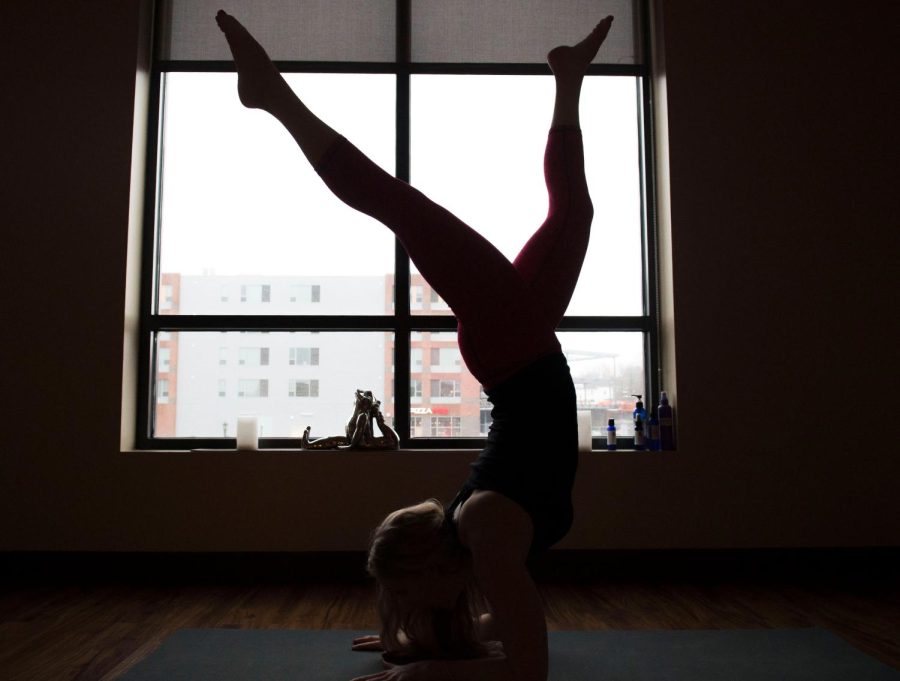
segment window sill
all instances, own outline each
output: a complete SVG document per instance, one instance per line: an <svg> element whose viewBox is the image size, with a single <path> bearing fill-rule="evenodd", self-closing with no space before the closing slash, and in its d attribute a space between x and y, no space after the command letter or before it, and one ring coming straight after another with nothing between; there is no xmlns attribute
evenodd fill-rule
<svg viewBox="0 0 900 681"><path fill-rule="evenodd" d="M208 448L197 448L193 449L120 449L121 454L188 454L192 453L203 454L237 454L245 456L256 454L351 455L387 455L391 456L416 454L417 455L452 454L475 456L482 450L475 448L408 448L393 450L348 450L328 449L308 450L293 448L233 449ZM590 457L624 455L634 456L667 455L677 454L677 451L658 451L625 449L614 450L598 449L579 452L580 458Z"/></svg>

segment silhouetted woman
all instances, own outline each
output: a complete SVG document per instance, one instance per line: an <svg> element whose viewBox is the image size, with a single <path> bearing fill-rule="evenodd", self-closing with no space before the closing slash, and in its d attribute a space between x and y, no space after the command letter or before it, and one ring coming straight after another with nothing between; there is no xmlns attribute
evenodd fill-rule
<svg viewBox="0 0 900 681"><path fill-rule="evenodd" d="M547 680L548 664L546 625L538 592L526 568L526 558L560 541L572 525L571 493L577 465L576 392L555 332L572 296L587 247L593 211L586 184L578 109L582 78L610 29L613 17L607 17L579 44L554 48L547 57L556 82L555 104L543 163L550 202L547 218L511 263L483 237L409 185L384 172L337 132L316 117L291 90L262 48L238 21L221 10L216 18L229 43L238 73L238 94L243 105L268 111L284 125L327 186L346 204L379 220L394 232L423 276L450 306L458 320L458 346L469 370L481 382L494 408L486 447L472 465L471 474L447 510L435 498L391 513L373 532L367 568L376 580L382 633L354 640L354 650L385 650L385 671L353 681ZM535 421L553 438L542 442L533 435Z"/></svg>

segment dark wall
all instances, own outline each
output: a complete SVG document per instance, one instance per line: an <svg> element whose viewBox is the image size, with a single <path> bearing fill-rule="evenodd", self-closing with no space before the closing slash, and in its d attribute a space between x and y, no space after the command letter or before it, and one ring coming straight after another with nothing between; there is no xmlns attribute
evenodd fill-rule
<svg viewBox="0 0 900 681"><path fill-rule="evenodd" d="M563 547L621 548L888 545L900 538L900 505L895 494L900 466L890 405L897 384L896 163L895 46L887 33L898 23L894 3L831 3L681 0L663 3L671 201L672 284L676 342L679 452L665 455L593 454L583 458L576 493L578 520ZM3 287L2 373L7 417L0 447L0 550L335 550L363 548L371 525L393 506L431 496L450 498L473 454L128 453L119 449L129 190L139 7L137 1L2 3L3 49Z"/></svg>

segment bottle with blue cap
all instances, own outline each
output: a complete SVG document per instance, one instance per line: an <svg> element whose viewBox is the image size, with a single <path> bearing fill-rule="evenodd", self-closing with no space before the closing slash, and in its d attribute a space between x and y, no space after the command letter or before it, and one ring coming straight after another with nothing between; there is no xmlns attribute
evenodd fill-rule
<svg viewBox="0 0 900 681"><path fill-rule="evenodd" d="M636 404L632 414L635 436L635 449L645 449L647 432L646 431L648 424L648 415L642 400L642 395L638 394L632 394L632 396L637 398ZM638 440L639 422L641 424L640 447Z"/></svg>

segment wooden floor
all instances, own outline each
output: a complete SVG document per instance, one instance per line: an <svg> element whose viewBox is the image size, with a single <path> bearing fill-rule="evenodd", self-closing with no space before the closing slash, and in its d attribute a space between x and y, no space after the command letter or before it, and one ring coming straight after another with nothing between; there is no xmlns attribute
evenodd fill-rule
<svg viewBox="0 0 900 681"><path fill-rule="evenodd" d="M153 651L166 636L181 628L262 628L377 629L371 584L355 580L331 581L318 578L294 583L152 584L96 584L50 585L23 583L0 586L0 678L9 681L115 679ZM758 583L744 578L656 579L620 577L563 582L541 579L539 585L550 629L685 629L825 627L886 664L900 669L900 580L882 575L875 579L865 575L780 580L770 576Z"/></svg>

